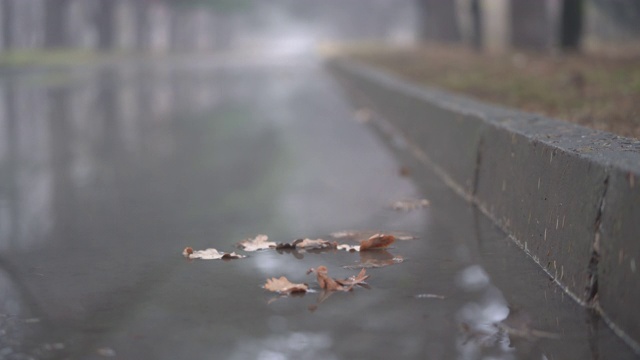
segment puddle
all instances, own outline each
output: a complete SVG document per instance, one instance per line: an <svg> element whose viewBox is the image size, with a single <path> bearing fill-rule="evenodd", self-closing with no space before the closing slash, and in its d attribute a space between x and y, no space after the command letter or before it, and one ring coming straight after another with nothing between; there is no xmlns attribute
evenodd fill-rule
<svg viewBox="0 0 640 360"><path fill-rule="evenodd" d="M3 181L0 190L0 313L23 319L39 319L38 323L10 323L0 316L0 354L28 354L38 357L173 359L213 357L223 359L380 358L493 359L585 359L615 352L618 359L635 357L599 320L590 317L566 296L496 228L405 154L392 152L367 124L358 123L338 86L314 64L277 69L269 66L226 69L154 67L112 67L72 74L70 83L51 85L32 76L25 82L18 76L0 81L0 171ZM180 253L187 246L240 252L235 243L265 232L275 243L288 243L300 238L325 238L343 228L407 234L418 239L395 242L389 249L373 252L264 250L235 261L187 261ZM347 278L366 266L370 288L324 295L307 269L325 265L334 278ZM261 288L267 279L282 276L295 283L307 282L316 292L269 301L275 296ZM400 199L430 199L406 211L394 211L389 205ZM526 320L511 322L515 308ZM559 334L559 339L535 334ZM412 169L399 175L400 167Z"/></svg>

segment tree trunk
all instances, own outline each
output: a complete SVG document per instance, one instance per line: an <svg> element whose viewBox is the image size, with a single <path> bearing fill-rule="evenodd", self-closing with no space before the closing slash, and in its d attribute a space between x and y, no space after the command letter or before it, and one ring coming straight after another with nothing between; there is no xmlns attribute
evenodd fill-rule
<svg viewBox="0 0 640 360"><path fill-rule="evenodd" d="M511 12L510 16L511 20L511 42L514 47L521 48L526 48L536 50L543 50L549 48L550 44L550 34L549 30L551 26L546 7L546 1L540 0L510 0Z"/></svg>
<svg viewBox="0 0 640 360"><path fill-rule="evenodd" d="M563 50L574 51L579 50L582 36L583 24L583 6L584 2L581 0L563 0L561 13L560 36L560 46Z"/></svg>
<svg viewBox="0 0 640 360"><path fill-rule="evenodd" d="M101 50L109 50L113 49L115 42L114 23L116 19L115 14L115 7L117 4L117 0L100 0L97 13L95 14L98 34L98 48Z"/></svg>
<svg viewBox="0 0 640 360"><path fill-rule="evenodd" d="M2 6L2 13L3 41L4 49L9 50L15 47L15 27L14 0L5 0L0 2L0 6Z"/></svg>
<svg viewBox="0 0 640 360"><path fill-rule="evenodd" d="M135 1L136 22L135 27L136 27L135 34L135 46L136 50L141 51L147 51L150 46L150 25L149 13L150 9L146 0L142 0Z"/></svg>
<svg viewBox="0 0 640 360"><path fill-rule="evenodd" d="M461 37L456 9L456 2L452 0L417 0L417 2L421 26L420 30L422 39L425 40L441 42L459 42Z"/></svg>
<svg viewBox="0 0 640 360"><path fill-rule="evenodd" d="M66 47L70 45L67 26L66 28L67 20L68 0L60 0L56 1L45 1L45 33L44 46L47 48L57 48Z"/></svg>
<svg viewBox="0 0 640 360"><path fill-rule="evenodd" d="M472 26L471 43L473 48L477 50L481 50L483 46L483 18L481 0L471 0L471 18Z"/></svg>

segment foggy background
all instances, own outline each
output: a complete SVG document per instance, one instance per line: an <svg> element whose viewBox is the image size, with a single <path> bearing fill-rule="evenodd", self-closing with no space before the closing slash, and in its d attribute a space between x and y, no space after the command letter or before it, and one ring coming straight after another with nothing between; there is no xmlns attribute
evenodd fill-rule
<svg viewBox="0 0 640 360"><path fill-rule="evenodd" d="M573 49L633 43L637 47L637 38L640 33L640 2L634 0L392 0L73 0L0 0L0 52L35 49L60 49L138 51L159 54L181 52L218 52L244 49L293 52L310 50L320 42L373 40L400 43L410 43L421 40L467 44L492 51L504 51L512 47L545 50L563 48Z"/></svg>

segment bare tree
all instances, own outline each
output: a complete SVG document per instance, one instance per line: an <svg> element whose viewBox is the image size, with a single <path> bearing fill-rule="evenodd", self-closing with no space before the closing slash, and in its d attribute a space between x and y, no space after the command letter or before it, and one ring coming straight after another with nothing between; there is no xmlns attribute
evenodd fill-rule
<svg viewBox="0 0 640 360"><path fill-rule="evenodd" d="M483 22L482 5L480 0L471 0L471 7L470 11L471 15L471 43L474 49L478 50L482 49L483 45Z"/></svg>
<svg viewBox="0 0 640 360"><path fill-rule="evenodd" d="M150 26L151 27L149 15L150 9L148 0L134 0L135 5L136 21L135 48L139 51L144 51L149 49L151 36L150 31L151 31Z"/></svg>
<svg viewBox="0 0 640 360"><path fill-rule="evenodd" d="M59 0L55 1L45 1L45 31L44 46L47 48L56 48L65 47L70 45L68 30L66 26L67 22L67 13L69 2L69 0Z"/></svg>
<svg viewBox="0 0 640 360"><path fill-rule="evenodd" d="M579 49L582 36L583 24L583 8L584 0L563 0L561 12L560 37L560 45L563 50L577 50Z"/></svg>
<svg viewBox="0 0 640 360"><path fill-rule="evenodd" d="M113 49L115 42L114 24L115 20L115 8L117 4L117 0L100 0L98 4L98 8L95 16L95 21L98 34L98 48L101 50L108 50Z"/></svg>
<svg viewBox="0 0 640 360"><path fill-rule="evenodd" d="M511 41L513 46L519 48L526 48L540 50L547 49L550 45L550 35L551 21L548 15L546 5L546 1L538 0L510 0L511 12L510 16L511 24Z"/></svg>
<svg viewBox="0 0 640 360"><path fill-rule="evenodd" d="M417 0L417 4L420 18L420 31L422 39L441 42L459 42L461 38L457 15L456 2L451 0Z"/></svg>
<svg viewBox="0 0 640 360"><path fill-rule="evenodd" d="M14 11L15 7L14 0L5 0L0 2L0 6L2 6L2 30L4 49L11 49L15 47L15 23L16 21Z"/></svg>

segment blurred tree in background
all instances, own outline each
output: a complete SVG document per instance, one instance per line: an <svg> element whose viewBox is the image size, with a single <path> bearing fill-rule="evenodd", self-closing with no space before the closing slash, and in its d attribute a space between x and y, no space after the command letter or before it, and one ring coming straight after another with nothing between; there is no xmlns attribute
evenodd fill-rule
<svg viewBox="0 0 640 360"><path fill-rule="evenodd" d="M105 51L118 50L158 52L214 51L228 49L242 36L264 37L267 28L285 28L284 23L296 24L290 27L288 37L303 29L323 40L382 40L415 39L436 42L468 44L479 50L503 50L519 48L541 51L560 49L571 51L580 50L584 44L606 44L622 42L636 42L640 34L640 1L636 0L345 0L66 0L0 0L0 50L73 48Z"/></svg>

